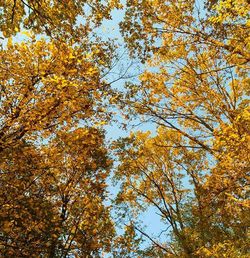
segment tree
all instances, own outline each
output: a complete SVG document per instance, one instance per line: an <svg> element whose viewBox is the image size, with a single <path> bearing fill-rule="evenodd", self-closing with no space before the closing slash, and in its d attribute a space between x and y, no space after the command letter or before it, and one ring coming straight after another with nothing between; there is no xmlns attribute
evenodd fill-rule
<svg viewBox="0 0 250 258"><path fill-rule="evenodd" d="M109 159L101 126L110 120L110 113L105 109L107 104L106 96L112 91L104 77L110 68L114 49L113 43L99 39L94 32L104 18L110 18L110 11L117 6L117 2L113 1L103 4L97 1L19 1L0 1L1 12L0 19L0 29L7 44L2 42L0 52L1 63L0 68L0 183L0 255L4 257L100 257L102 252L109 252L115 229L111 220L109 206L104 204L107 199L106 179L110 173L111 160ZM16 34L25 36L25 40L17 40L15 36ZM76 24L79 16L82 21L80 25Z"/></svg>
<svg viewBox="0 0 250 258"><path fill-rule="evenodd" d="M194 1L128 1L125 19L120 26L132 56L139 56L147 65L147 69L140 77L140 85L128 84L126 96L119 98L122 111L127 110L126 116L136 117L140 116L142 121L156 123L158 133L154 136L141 132L133 134L127 139L118 141L115 145L121 164L117 170L116 176L122 183L121 192L116 201L122 205L127 205L137 214L149 207L155 207L167 228L171 227L164 243L152 237L134 222L134 226L141 235L151 240L153 251L148 250L147 255L160 251L164 257L223 257L247 257L247 240L249 220L246 215L249 211L249 81L248 74L249 66L249 22L248 18L249 6L248 1L206 1L207 8Z"/></svg>

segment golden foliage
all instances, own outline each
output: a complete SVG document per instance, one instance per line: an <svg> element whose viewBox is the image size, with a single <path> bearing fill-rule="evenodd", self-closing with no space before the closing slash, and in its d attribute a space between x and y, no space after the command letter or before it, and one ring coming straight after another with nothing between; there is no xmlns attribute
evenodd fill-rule
<svg viewBox="0 0 250 258"><path fill-rule="evenodd" d="M249 60L249 1L207 1L206 6L201 6L195 1L127 1L126 17L122 23L122 31L132 56L139 56L146 65L145 71L140 77L140 85L128 85L127 94L120 104L122 110L132 117L140 117L142 121L153 121L156 125L157 131L154 136L148 133L138 132L125 139L118 141L115 145L120 162L115 176L123 182L117 201L121 206L126 205L136 214L141 213L147 208L154 207L166 228L170 228L167 243L150 237L141 226L139 232L152 242L151 250L163 252L162 257L246 257L248 252L249 218L249 147ZM136 228L138 223L134 222Z"/></svg>

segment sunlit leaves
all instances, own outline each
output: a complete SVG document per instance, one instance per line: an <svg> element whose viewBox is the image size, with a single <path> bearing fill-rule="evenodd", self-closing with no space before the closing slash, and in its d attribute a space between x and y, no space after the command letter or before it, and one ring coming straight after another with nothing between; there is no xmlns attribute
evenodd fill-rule
<svg viewBox="0 0 250 258"><path fill-rule="evenodd" d="M115 0L103 2L92 0L85 1L83 0L72 1L74 0L60 1L56 0L36 1L25 0L21 1L17 0L1 0L0 3L1 10L0 23L0 30L3 32L4 36L9 36L15 34L24 27L28 29L32 28L37 33L45 33L50 36L53 35L59 35L63 34L68 36L68 37L74 36L75 31L75 27L79 25L78 22L80 18L85 22L84 27L90 29L99 25L103 18L110 19L110 13L112 9L121 7L119 1Z"/></svg>
<svg viewBox="0 0 250 258"><path fill-rule="evenodd" d="M249 125L249 42L249 19L248 15L249 3L244 1L207 1L204 6L200 1L127 1L126 15L121 27L126 42L133 56L140 57L147 67L140 77L140 83L134 85L128 84L126 96L121 101L122 112L143 122L153 122L158 130L156 135L138 132L127 139L119 141L116 146L121 163L117 170L117 176L123 183L117 200L120 205L129 205L136 215L151 205L156 209L173 238L168 244L173 247L174 253L169 252L158 240L157 244L146 235L155 250L159 249L169 257L220 257L230 244L226 256L234 257L246 255L248 229L249 221L246 214L249 210ZM142 229L139 233L146 232Z"/></svg>
<svg viewBox="0 0 250 258"><path fill-rule="evenodd" d="M27 134L28 135L34 132L42 131L48 134L54 131L48 131L52 128L69 128L81 119L89 118L95 114L95 110L101 101L101 94L108 88L103 81L101 83L99 67L89 58L88 53L77 46L69 46L62 42L51 41L47 42L43 39L30 42L9 44L7 50L1 50L1 57L2 61L1 70L1 100L0 104L2 135L1 145L11 145L16 138L20 138Z"/></svg>
<svg viewBox="0 0 250 258"><path fill-rule="evenodd" d="M118 1L102 2L96 1L1 1L0 28L4 39L1 45L0 54L1 63L0 68L0 188L0 254L4 257L99 257L102 252L110 252L111 242L114 235L114 227L110 217L110 208L103 203L107 200L107 180L112 162L108 156L101 127L110 120L110 114L106 108L106 97L111 91L110 87L104 79L106 73L110 66L115 44L98 39L93 31L98 27L103 19L110 19L110 13L113 8L119 7Z"/></svg>
<svg viewBox="0 0 250 258"><path fill-rule="evenodd" d="M62 255L74 254L76 249L79 255L99 254L99 250L109 251L113 234L113 226L109 217L109 209L103 205L102 201L106 198L106 185L105 180L108 175L108 170L110 166L110 161L107 157L107 153L103 145L103 137L97 130L84 128L69 133L61 132L51 143L38 149L31 145L25 143L11 150L3 153L1 159L1 211L0 215L1 231L1 253L10 257L15 257L19 255L28 255L33 258L42 255L56 257Z"/></svg>

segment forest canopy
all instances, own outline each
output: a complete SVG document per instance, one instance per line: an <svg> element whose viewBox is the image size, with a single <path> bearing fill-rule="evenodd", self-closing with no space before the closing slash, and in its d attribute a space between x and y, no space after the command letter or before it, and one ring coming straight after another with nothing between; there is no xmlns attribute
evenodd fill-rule
<svg viewBox="0 0 250 258"><path fill-rule="evenodd" d="M96 0L0 0L0 222L0 257L46 257L50 258L75 257L112 257L116 258L169 257L249 257L250 202L249 198L250 138L249 77L250 47L250 2L246 0L129 0L125 1L113 0L102 1ZM103 29L108 21L120 32L118 38Z"/></svg>

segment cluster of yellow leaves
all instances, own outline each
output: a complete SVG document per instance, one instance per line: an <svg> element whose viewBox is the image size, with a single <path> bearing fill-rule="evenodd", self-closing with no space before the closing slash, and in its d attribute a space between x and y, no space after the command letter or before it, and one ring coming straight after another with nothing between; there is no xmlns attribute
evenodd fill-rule
<svg viewBox="0 0 250 258"><path fill-rule="evenodd" d="M17 138L21 138L25 135L29 136L40 131L50 134L59 127L67 130L81 119L89 118L94 115L98 117L94 108L101 102L101 96L106 88L105 83L100 81L100 73L99 69L80 46L70 46L63 42L51 41L46 43L45 39L40 39L29 42L15 43L9 43L7 49L0 50L1 60L1 101L0 105L1 125L1 137L0 144L2 148L15 144Z"/></svg>
<svg viewBox="0 0 250 258"><path fill-rule="evenodd" d="M210 248L209 249L204 247L200 249L197 253L198 257L206 258L207 257L213 257L218 258L223 257L228 258L226 257L234 258L243 257L241 258L246 258L248 257L247 253L246 255L241 254L237 249L236 250L233 243L229 241L225 241L224 243L220 243L216 244Z"/></svg>
<svg viewBox="0 0 250 258"><path fill-rule="evenodd" d="M199 241L199 232L197 238L193 238L193 229L187 230L185 218L189 212L183 205L191 190L190 186L184 184L185 180L189 180L195 189L195 198L197 205L202 206L200 198L202 181L204 181L204 175L202 175L202 171L206 170L207 161L204 157L204 151L201 149L194 152L191 148L196 146L191 144L187 149L188 142L183 138L182 134L163 127L158 127L156 136L151 136L149 132L140 132L132 133L130 137L117 142L115 146L118 149L117 154L121 163L118 167L116 177L123 182L122 189L117 198L117 204L128 203L132 206L132 210L139 211L154 207L161 219L162 223L172 225L175 237L180 241L185 253L191 253L194 251L190 242L194 243ZM164 251L168 250L168 246L164 247L160 242L159 245Z"/></svg>
<svg viewBox="0 0 250 258"><path fill-rule="evenodd" d="M25 0L21 1L13 0L1 0L0 5L2 12L0 18L0 29L4 36L8 37L20 31L23 27L28 29L32 28L36 33L45 33L50 36L53 35L66 35L71 38L76 32L76 27L79 17L85 21L84 28L90 30L99 25L103 19L110 19L110 12L115 8L121 8L121 5L118 0L111 0L103 2L96 0L79 0L75 1L69 0L62 1L56 0L47 0L43 1L37 0Z"/></svg>
<svg viewBox="0 0 250 258"><path fill-rule="evenodd" d="M216 12L215 16L210 18L211 22L216 22L223 23L228 21L229 22L238 22L241 18L243 22L244 22L246 18L247 18L249 14L250 6L249 2L245 0L220 0L213 8Z"/></svg>
<svg viewBox="0 0 250 258"><path fill-rule="evenodd" d="M31 145L25 143L13 149L1 153L1 177L0 181L1 187L0 195L1 205L0 221L1 225L1 254L10 257L24 256L35 257L42 255L53 257L64 254L71 255L75 249L81 255L93 255L101 249L109 251L113 230L113 225L109 217L109 208L104 206L102 202L106 195L106 186L105 182L110 164L106 150L103 145L103 136L95 129L77 129L69 133L65 132L58 134L56 138L46 145L38 149Z"/></svg>

